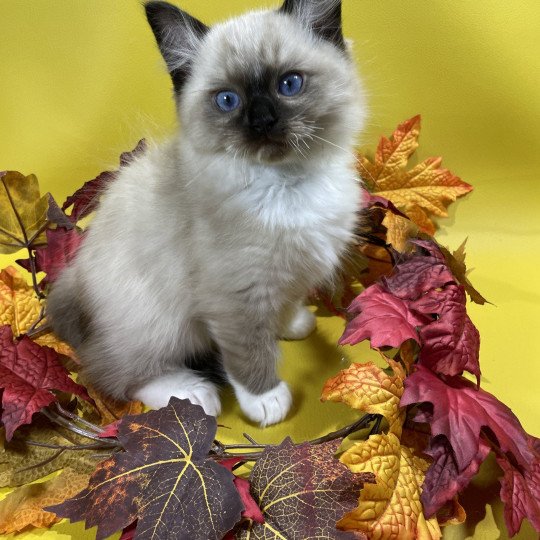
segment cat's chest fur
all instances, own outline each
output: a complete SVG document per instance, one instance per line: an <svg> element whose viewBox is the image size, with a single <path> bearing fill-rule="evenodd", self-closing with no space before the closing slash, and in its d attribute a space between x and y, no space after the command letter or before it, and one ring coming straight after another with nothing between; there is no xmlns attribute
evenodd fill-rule
<svg viewBox="0 0 540 540"><path fill-rule="evenodd" d="M201 211L193 217L203 237L209 241L208 247L218 255L220 271L229 275L234 287L241 288L242 282L262 282L285 289L311 287L330 278L346 245L351 239L359 202L359 184L351 167L344 161L335 161L318 168L313 166L291 170L287 169L259 166L210 172L201 183L196 206Z"/></svg>

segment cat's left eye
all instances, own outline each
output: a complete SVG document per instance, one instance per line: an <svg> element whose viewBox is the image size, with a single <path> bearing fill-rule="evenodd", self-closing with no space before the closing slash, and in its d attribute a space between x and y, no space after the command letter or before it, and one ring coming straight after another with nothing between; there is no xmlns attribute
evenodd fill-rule
<svg viewBox="0 0 540 540"><path fill-rule="evenodd" d="M278 90L280 94L289 97L297 95L301 90L303 86L303 77L299 73L291 72L293 73L288 73L282 76L279 82Z"/></svg>
<svg viewBox="0 0 540 540"><path fill-rule="evenodd" d="M217 93L215 97L215 101L217 105L222 111L227 112L231 112L238 108L240 105L241 100L238 94L232 91L222 91Z"/></svg>

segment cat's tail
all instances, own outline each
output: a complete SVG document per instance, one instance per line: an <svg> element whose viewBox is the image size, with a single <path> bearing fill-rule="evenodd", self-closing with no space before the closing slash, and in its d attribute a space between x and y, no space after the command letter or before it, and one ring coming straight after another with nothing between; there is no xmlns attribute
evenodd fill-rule
<svg viewBox="0 0 540 540"><path fill-rule="evenodd" d="M54 332L59 338L76 348L81 344L88 329L88 318L83 308L81 298L81 292L76 279L76 272L74 267L69 267L64 270L60 276L52 286L47 298L46 309L46 317Z"/></svg>

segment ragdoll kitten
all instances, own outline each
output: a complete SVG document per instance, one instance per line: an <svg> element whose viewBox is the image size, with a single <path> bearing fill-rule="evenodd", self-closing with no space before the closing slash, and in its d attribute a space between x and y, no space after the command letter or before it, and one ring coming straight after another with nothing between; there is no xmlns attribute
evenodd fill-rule
<svg viewBox="0 0 540 540"><path fill-rule="evenodd" d="M360 87L341 30L341 2L336 0L288 0L277 10L251 12L210 28L169 3L147 2L146 14L174 84L182 132L171 142L151 150L126 167L107 190L74 263L64 271L51 292L47 306L56 333L76 347L87 379L105 393L120 399L138 399L155 408L166 405L172 395L191 400L213 416L220 413L218 389L211 380L189 366L195 360L220 363L245 415L264 426L284 420L292 402L289 387L277 376L278 338L301 339L314 330L316 317L302 305L311 289L330 280L353 235L360 196L352 148L364 115Z"/></svg>

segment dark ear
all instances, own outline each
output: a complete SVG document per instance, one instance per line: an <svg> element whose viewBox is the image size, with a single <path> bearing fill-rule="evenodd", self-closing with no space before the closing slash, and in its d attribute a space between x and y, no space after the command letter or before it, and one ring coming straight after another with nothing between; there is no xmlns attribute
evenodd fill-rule
<svg viewBox="0 0 540 540"><path fill-rule="evenodd" d="M167 64L176 92L180 90L191 71L193 59L202 39L209 29L206 25L182 10L164 1L151 1L145 4L146 15L162 54Z"/></svg>
<svg viewBox="0 0 540 540"><path fill-rule="evenodd" d="M330 41L342 50L346 49L345 43L342 31L341 12L341 0L285 0L280 11L296 17L308 27L317 35L326 40Z"/></svg>

